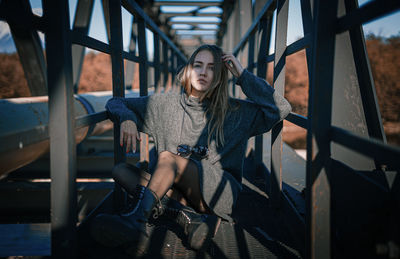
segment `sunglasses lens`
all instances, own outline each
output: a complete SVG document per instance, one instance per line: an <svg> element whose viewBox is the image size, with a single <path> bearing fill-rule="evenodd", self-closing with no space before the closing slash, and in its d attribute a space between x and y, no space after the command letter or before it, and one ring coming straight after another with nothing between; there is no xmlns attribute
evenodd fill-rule
<svg viewBox="0 0 400 259"><path fill-rule="evenodd" d="M190 147L187 145L178 145L177 150L178 153L182 155L188 155L190 152Z"/></svg>
<svg viewBox="0 0 400 259"><path fill-rule="evenodd" d="M201 157L206 157L208 154L208 148L203 146L199 146L197 149L197 154Z"/></svg>
<svg viewBox="0 0 400 259"><path fill-rule="evenodd" d="M189 156L192 152L197 156L204 158L208 156L208 148L204 146L198 146L193 148L188 145L178 145L177 150L177 151L179 155L184 157Z"/></svg>

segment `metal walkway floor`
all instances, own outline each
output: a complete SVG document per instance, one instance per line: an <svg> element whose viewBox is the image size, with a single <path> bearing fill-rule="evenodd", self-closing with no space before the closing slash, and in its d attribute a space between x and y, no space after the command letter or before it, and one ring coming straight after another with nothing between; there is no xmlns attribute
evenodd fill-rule
<svg viewBox="0 0 400 259"><path fill-rule="evenodd" d="M245 180L243 185L244 189L240 195L233 216L235 223L222 222L216 235L207 249L201 252L197 252L188 248L186 239L182 231L173 223L161 218L155 224L154 230L150 239L148 253L144 258L301 258L298 252L291 247L289 238L285 226L281 226L274 215L273 211L269 207L267 195L263 192L262 179L252 184ZM80 258L126 258L139 257L135 252L135 248L127 249L112 249L104 247L92 240L87 232L83 231L79 235L80 243ZM123 250L132 251L128 254Z"/></svg>

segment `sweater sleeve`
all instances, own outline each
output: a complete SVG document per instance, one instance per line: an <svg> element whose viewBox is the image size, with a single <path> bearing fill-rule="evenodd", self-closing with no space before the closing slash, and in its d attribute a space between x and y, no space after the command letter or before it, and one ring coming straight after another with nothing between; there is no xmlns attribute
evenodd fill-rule
<svg viewBox="0 0 400 259"><path fill-rule="evenodd" d="M251 116L253 121L251 126L250 135L251 136L259 135L268 131L278 122L284 119L291 111L291 106L285 98L279 94L263 79L254 75L245 69L238 79L237 84L240 85L244 93L253 104L250 106L250 110L245 111L247 116Z"/></svg>
<svg viewBox="0 0 400 259"><path fill-rule="evenodd" d="M152 129L154 128L154 124L157 111L156 106L152 105L156 102L153 100L153 96L142 96L144 97L128 98L118 97L114 97L109 100L106 105L106 110L110 119L115 123L121 123L127 120L131 120L135 122L139 131L152 135Z"/></svg>

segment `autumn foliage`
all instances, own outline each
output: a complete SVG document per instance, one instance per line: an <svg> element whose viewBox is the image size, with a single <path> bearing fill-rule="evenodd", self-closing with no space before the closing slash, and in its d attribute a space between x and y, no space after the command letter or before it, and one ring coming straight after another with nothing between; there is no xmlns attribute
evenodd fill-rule
<svg viewBox="0 0 400 259"><path fill-rule="evenodd" d="M367 49L370 61L371 69L374 80L380 110L384 127L389 143L396 145L400 145L400 35L389 38L385 38L369 35L366 41ZM285 95L292 105L294 112L307 117L308 95L308 73L305 52L302 51L287 57L286 64L286 82ZM112 90L111 61L109 55L89 52L85 57L80 79L78 92ZM14 54L0 54L0 97L5 98L29 96L30 93L18 55ZM285 122L284 139L294 147L299 148L305 148L305 130L301 129L295 125ZM267 80L272 83L272 63L270 62L268 70ZM138 85L138 75L135 75L134 81L134 87Z"/></svg>

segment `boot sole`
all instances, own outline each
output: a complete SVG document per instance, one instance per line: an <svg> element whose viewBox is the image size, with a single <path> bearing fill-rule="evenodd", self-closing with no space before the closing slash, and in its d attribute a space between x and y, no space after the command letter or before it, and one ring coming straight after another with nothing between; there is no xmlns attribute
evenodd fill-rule
<svg viewBox="0 0 400 259"><path fill-rule="evenodd" d="M130 229L126 225L121 223L117 221L113 218L108 216L109 215L105 215L101 217L96 217L93 221L91 225L91 235L95 241L105 246L110 247L116 247L130 243L138 241L139 234L137 230Z"/></svg>
<svg viewBox="0 0 400 259"><path fill-rule="evenodd" d="M217 216L213 215L210 215L206 220L206 221L199 225L198 228L191 233L188 238L189 244L192 249L197 250L205 250L208 245L211 239L214 235L219 221Z"/></svg>

